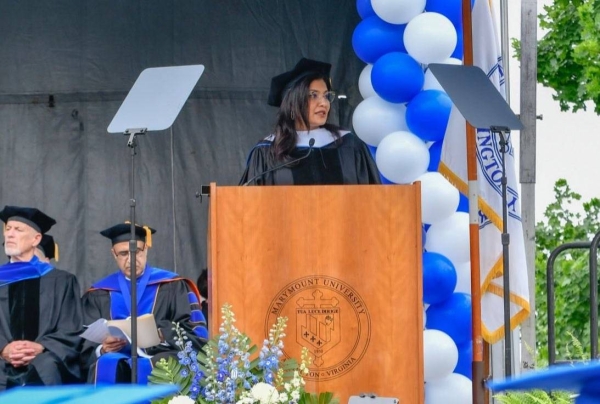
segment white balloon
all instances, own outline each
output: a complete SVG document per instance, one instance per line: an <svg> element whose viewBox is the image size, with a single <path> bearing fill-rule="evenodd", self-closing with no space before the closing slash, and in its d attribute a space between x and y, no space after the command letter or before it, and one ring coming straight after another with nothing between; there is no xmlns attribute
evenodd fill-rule
<svg viewBox="0 0 600 404"><path fill-rule="evenodd" d="M461 263L455 264L455 268L457 275L457 284L454 291L456 293L462 293L471 294L471 266L470 261Z"/></svg>
<svg viewBox="0 0 600 404"><path fill-rule="evenodd" d="M445 91L441 85L429 69L427 69L425 73L425 78L424 83L423 90L428 90L432 89L436 90ZM462 60L455 58L449 58L442 62L442 64L462 65Z"/></svg>
<svg viewBox="0 0 600 404"><path fill-rule="evenodd" d="M375 95L364 100L355 108L352 119L353 127L356 134L359 138L369 145L377 147L382 139L392 132L408 130L405 117L406 107L404 104L400 104L390 103Z"/></svg>
<svg viewBox="0 0 600 404"><path fill-rule="evenodd" d="M405 24L407 23L416 16L423 12L427 0L371 0L371 4L376 14L383 20L392 24Z"/></svg>
<svg viewBox="0 0 600 404"><path fill-rule="evenodd" d="M361 96L365 99L370 97L376 95L376 93L372 86L371 77L371 73L373 66L372 64L367 64L363 69L359 77L358 85Z"/></svg>
<svg viewBox="0 0 600 404"><path fill-rule="evenodd" d="M438 172L427 172L418 177L416 181L421 181L421 205L422 223L433 224L448 218L451 214L455 212L458 207L460 199L459 191L447 180Z"/></svg>
<svg viewBox="0 0 600 404"><path fill-rule="evenodd" d="M444 378L425 383L425 404L457 404L472 403L472 383L468 378L460 374L452 373Z"/></svg>
<svg viewBox="0 0 600 404"><path fill-rule="evenodd" d="M431 329L423 332L424 369L424 380L428 383L433 380L444 378L453 372L458 362L458 349L455 343L450 336L443 332L438 330Z"/></svg>
<svg viewBox="0 0 600 404"><path fill-rule="evenodd" d="M377 149L376 156L376 163L379 170L386 178L395 183L402 184L412 183L417 178L426 171L429 164L429 152L425 143L419 138L410 132L404 131L398 131L389 134L381 141Z"/></svg>
<svg viewBox="0 0 600 404"><path fill-rule="evenodd" d="M455 212L446 219L431 225L427 232L426 236L425 249L430 252L435 252L444 255L455 264L466 262L470 260L469 227L469 215L464 212Z"/></svg>
<svg viewBox="0 0 600 404"><path fill-rule="evenodd" d="M438 63L450 58L455 49L457 42L457 35L456 30L450 20L442 14L431 12L427 12L419 15L414 18L408 23L403 36L405 46L409 55L422 64Z"/></svg>

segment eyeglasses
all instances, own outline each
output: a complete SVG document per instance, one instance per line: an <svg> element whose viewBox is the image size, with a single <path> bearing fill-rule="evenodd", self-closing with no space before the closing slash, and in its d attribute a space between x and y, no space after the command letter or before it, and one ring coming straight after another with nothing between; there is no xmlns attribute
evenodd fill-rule
<svg viewBox="0 0 600 404"><path fill-rule="evenodd" d="M129 250L120 251L118 252L113 250L114 253L118 259L120 259L124 260L128 258L129 258L130 252ZM139 248L135 251L135 255L138 256L144 251L144 248Z"/></svg>
<svg viewBox="0 0 600 404"><path fill-rule="evenodd" d="M333 91L328 91L322 94L316 91L310 91L308 95L309 100L312 101L319 101L317 100L322 99L327 102L332 103L336 98L336 93Z"/></svg>

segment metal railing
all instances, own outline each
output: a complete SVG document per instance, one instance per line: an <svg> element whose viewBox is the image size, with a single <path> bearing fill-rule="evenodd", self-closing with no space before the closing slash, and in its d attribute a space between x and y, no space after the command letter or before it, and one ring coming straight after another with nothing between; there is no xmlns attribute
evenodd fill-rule
<svg viewBox="0 0 600 404"><path fill-rule="evenodd" d="M565 243L555 248L551 253L548 259L546 271L547 291L548 325L548 346L549 364L552 365L556 363L556 350L555 327L554 323L555 317L554 286L554 265L556 260L561 253L568 250L577 249L589 249L590 306L590 357L594 359L598 358L598 263L597 251L600 244L600 232L598 232L591 241L584 241Z"/></svg>

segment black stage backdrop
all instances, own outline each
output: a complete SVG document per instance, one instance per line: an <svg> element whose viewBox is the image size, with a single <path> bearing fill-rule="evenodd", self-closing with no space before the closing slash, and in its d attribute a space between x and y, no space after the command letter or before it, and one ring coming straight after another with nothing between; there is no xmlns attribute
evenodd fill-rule
<svg viewBox="0 0 600 404"><path fill-rule="evenodd" d="M334 88L349 98L332 106L333 121L348 127L352 110L360 101L357 82L363 65L352 52L351 34L360 20L353 0L37 0L0 0L0 205L36 206L59 222L50 232L61 246L58 267L76 274L83 288L116 269L108 241L98 231L129 218L131 158L126 136L106 133L109 124L140 72L147 67L203 64L207 69L171 129L140 136L135 168L137 209L137 222L147 224L157 229L149 259L152 265L176 271L194 280L206 263L206 238L208 203L194 197L202 184L235 185L241 176L249 150L256 141L270 133L276 110L265 103L271 76L291 68L301 56L331 62Z"/></svg>

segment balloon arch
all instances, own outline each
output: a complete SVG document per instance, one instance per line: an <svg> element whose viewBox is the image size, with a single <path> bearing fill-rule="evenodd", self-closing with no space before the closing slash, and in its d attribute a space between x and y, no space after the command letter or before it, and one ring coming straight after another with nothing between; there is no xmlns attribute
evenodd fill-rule
<svg viewBox="0 0 600 404"><path fill-rule="evenodd" d="M355 109L352 120L355 133L370 147L384 183L406 184L421 180L422 202L422 221L424 225L423 282L424 321L425 327L423 331L426 404L472 402L471 365L472 359L469 230L468 206L466 198L437 171L440 160L442 145L452 106L451 100L427 68L428 63L462 64L462 37L461 0L357 0L356 5L362 20L354 30L352 41L355 53L366 64L359 78L359 90L363 100Z"/></svg>

